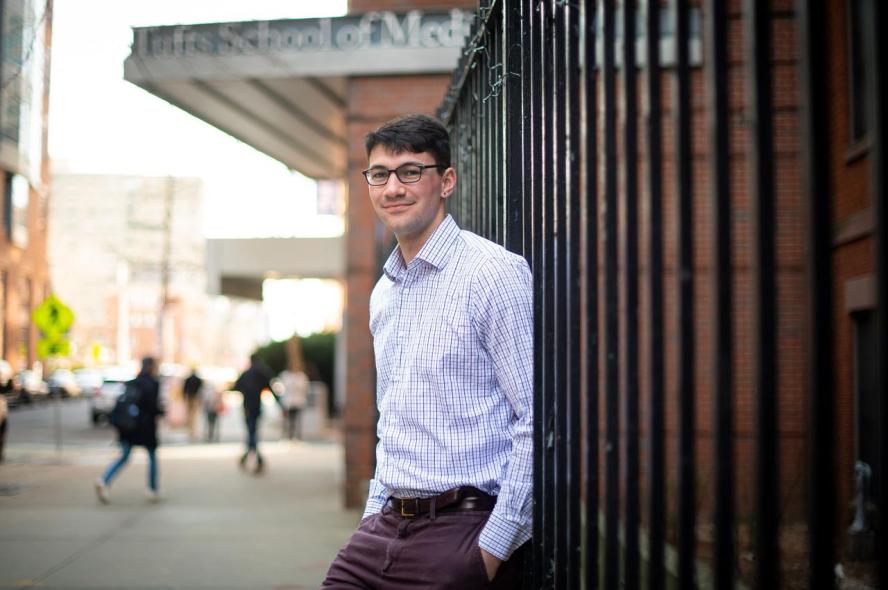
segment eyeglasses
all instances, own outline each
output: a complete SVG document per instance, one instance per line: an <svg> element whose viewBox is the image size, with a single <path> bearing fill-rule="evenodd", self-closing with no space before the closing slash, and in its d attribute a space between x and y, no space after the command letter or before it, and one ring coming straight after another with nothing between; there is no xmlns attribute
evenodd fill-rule
<svg viewBox="0 0 888 590"><path fill-rule="evenodd" d="M446 166L439 164L434 164L428 165L412 163L405 163L395 169L390 169L380 166L370 168L362 172L368 184L372 186L381 186L387 183L391 173L395 173L400 182L407 184L418 182L421 178L424 170L430 168L435 169L446 168Z"/></svg>

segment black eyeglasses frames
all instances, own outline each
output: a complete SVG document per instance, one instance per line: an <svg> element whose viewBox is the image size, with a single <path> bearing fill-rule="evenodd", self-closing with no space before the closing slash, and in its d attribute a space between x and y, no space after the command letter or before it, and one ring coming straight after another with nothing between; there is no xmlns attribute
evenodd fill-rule
<svg viewBox="0 0 888 590"><path fill-rule="evenodd" d="M361 172L370 186L381 186L386 184L391 174L395 173L400 182L406 184L417 183L422 177L423 171L428 168L437 169L447 168L447 166L440 164L432 164L428 165L415 163L406 163L394 169L390 169L380 166L373 167Z"/></svg>

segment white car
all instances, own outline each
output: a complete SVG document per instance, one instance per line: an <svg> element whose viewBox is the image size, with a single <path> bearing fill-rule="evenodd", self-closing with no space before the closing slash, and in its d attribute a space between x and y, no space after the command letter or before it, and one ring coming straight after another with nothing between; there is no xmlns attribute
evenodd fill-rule
<svg viewBox="0 0 888 590"><path fill-rule="evenodd" d="M0 463L2 463L4 459L4 454L8 417L8 407L6 399L4 395L0 395Z"/></svg>
<svg viewBox="0 0 888 590"><path fill-rule="evenodd" d="M93 425L97 425L104 421L107 422L109 416L118 398L125 389L125 384L129 381L135 378L135 374L117 371L107 371L104 376L101 386L89 393L90 415Z"/></svg>

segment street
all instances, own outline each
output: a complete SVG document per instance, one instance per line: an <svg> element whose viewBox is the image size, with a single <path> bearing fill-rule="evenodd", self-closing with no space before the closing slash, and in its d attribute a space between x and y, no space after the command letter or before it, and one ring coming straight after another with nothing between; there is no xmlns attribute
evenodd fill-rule
<svg viewBox="0 0 888 590"><path fill-rule="evenodd" d="M240 411L229 411L222 424L222 443L188 443L185 431L162 428L159 453L161 501L153 505L145 500L146 457L138 448L112 488L110 505L100 505L94 496L93 481L116 455L113 428L91 426L88 405L80 399L13 410L10 415L6 462L0 465L0 589L36 587L63 590L106 588L125 589L175 589L288 590L318 587L329 564L358 521L360 513L341 509L342 451L334 440L279 441L280 416L272 407L264 416L262 447L269 469L259 477L237 467L243 433ZM61 451L57 450L56 424L61 424Z"/></svg>

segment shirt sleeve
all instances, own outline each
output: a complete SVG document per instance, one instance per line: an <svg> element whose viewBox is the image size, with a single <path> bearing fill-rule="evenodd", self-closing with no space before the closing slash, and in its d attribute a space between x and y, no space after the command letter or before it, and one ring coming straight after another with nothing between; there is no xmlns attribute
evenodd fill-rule
<svg viewBox="0 0 888 590"><path fill-rule="evenodd" d="M503 561L508 559L515 550L530 539L532 527L533 456L533 299L531 275L527 262L516 256L507 258L492 258L479 270L473 295L473 316L478 335L493 364L497 385L511 405L513 412L510 430L512 434L512 450L500 476L500 490L497 503L479 538L479 546Z"/></svg>

